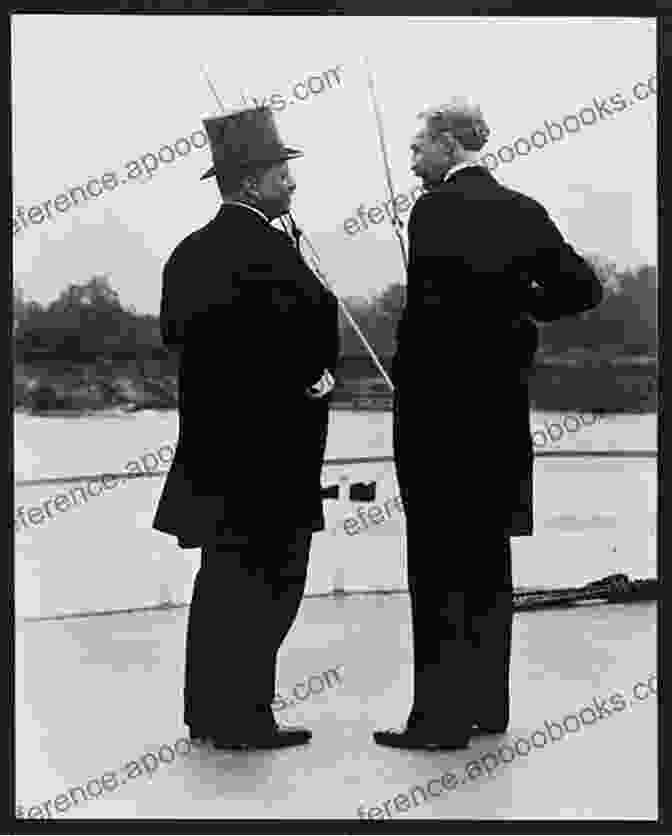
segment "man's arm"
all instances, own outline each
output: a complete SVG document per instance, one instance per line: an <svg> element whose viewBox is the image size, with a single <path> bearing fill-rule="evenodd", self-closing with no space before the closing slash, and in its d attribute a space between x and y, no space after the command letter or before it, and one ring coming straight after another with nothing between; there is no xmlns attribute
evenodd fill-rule
<svg viewBox="0 0 672 836"><path fill-rule="evenodd" d="M394 355L391 362L390 375L392 382L396 385L399 379L402 366L402 355L401 351L402 341L402 336L404 329L404 325L406 318L406 307L405 304L398 321L395 338L396 346Z"/></svg>
<svg viewBox="0 0 672 836"><path fill-rule="evenodd" d="M526 272L539 287L530 287L526 292L524 304L527 312L535 319L541 322L550 322L566 316L575 315L589 310L600 304L604 296L602 284L590 265L567 243L545 210L539 206L536 212L537 217L534 223L524 227L524 234L529 236L529 242L534 251L531 255Z"/></svg>
<svg viewBox="0 0 672 836"><path fill-rule="evenodd" d="M236 344L239 351L245 351L245 384L254 387L304 389L319 382L325 370L324 353L313 350L319 339L312 326L317 325L310 317L310 309L301 304L302 298L287 273L290 266L283 258L272 261L256 261L241 269L232 300L221 306L221 335L232 350ZM234 358L232 373L238 377ZM224 356L236 357L235 352Z"/></svg>
<svg viewBox="0 0 672 836"><path fill-rule="evenodd" d="M223 263L218 262L220 253L214 251L208 238L195 239L191 237L184 240L173 252L164 266L162 277L162 293L160 311L160 327L162 342L166 347L180 351L187 340L191 341L191 334L199 331L201 325L206 321L209 308L230 298L231 278L236 268L236 253L231 252Z"/></svg>
<svg viewBox="0 0 672 836"><path fill-rule="evenodd" d="M188 283L182 275L174 252L164 267L162 277L163 281L160 311L160 329L163 344L169 348L179 350L184 343L185 329L189 316L189 297L185 287ZM189 292L194 293L193 285Z"/></svg>

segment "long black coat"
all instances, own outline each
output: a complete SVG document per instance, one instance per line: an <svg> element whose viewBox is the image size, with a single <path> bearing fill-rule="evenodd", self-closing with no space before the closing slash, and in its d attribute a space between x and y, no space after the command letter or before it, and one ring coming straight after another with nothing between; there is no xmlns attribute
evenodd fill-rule
<svg viewBox="0 0 672 836"><path fill-rule="evenodd" d="M602 286L590 266L567 244L543 207L533 199L503 186L483 166L460 169L437 189L423 194L415 203L409 219L409 259L407 301L397 330L397 350L391 371L398 391L397 407L404 413L399 437L407 480L400 476L403 497L414 490L413 501L447 523L477 529L490 522L513 537L532 535L532 477L533 453L529 414L528 378L539 339L536 321L547 322L596 307L603 297Z"/></svg>
<svg viewBox="0 0 672 836"><path fill-rule="evenodd" d="M179 437L175 455L154 519L154 529L175 535L183 548L200 547L216 533L243 537L260 530L277 531L279 538L292 535L297 528L324 529L321 493L321 476L328 424L329 398L310 400L304 390L319 380L326 368L334 374L339 352L337 301L306 265L291 239L250 209L226 203L212 221L180 242L164 268L160 322L164 344L179 351Z"/></svg>

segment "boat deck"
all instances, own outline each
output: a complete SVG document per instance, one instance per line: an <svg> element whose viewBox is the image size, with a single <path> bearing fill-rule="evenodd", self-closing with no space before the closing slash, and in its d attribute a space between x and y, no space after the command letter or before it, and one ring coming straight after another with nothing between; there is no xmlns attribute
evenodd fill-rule
<svg viewBox="0 0 672 836"><path fill-rule="evenodd" d="M48 811L54 818L323 819L655 819L658 815L656 657L656 605L651 603L596 605L515 614L512 670L512 723L506 736L477 738L466 751L437 753L398 751L375 746L371 730L403 725L411 698L411 644L408 596L404 594L305 598L296 622L281 651L278 694L295 702L276 713L280 723L308 725L315 733L310 745L273 752L232 753L176 744L186 731L180 719L186 608L19 623L17 647L17 803L28 809L49 801ZM469 688L469 671L446 671L446 711L454 688ZM226 687L244 688L245 670L227 671L223 651L221 673ZM561 740L549 740L543 733L546 720L556 738L561 733L551 723L566 724ZM75 788L88 786L88 801ZM241 624L239 640L244 641L246 625Z"/></svg>

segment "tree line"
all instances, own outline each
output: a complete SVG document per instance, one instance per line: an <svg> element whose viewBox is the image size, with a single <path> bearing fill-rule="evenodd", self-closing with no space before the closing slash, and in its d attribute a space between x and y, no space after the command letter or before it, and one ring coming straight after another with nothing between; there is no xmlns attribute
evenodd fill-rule
<svg viewBox="0 0 672 836"><path fill-rule="evenodd" d="M604 356L654 356L657 352L657 269L649 264L632 269L628 268L619 271L613 262L599 255L592 254L587 257L605 289L605 299L598 307L577 317L567 317L542 326L540 330L540 354L557 356L575 352L598 352ZM388 357L394 354L396 325L404 303L405 288L400 284L393 284L370 300L354 297L344 299L355 320L379 356ZM362 356L366 352L356 335L342 317L342 338L343 356Z"/></svg>
<svg viewBox="0 0 672 836"><path fill-rule="evenodd" d="M96 275L83 284L71 284L51 302L43 306L34 300L26 301L18 288L14 288L14 338L16 359L21 362L56 361L87 364L100 361L163 360L173 365L174 360L162 344L158 315L138 314L132 306L126 308L111 284L109 275ZM657 270L649 264L620 270L611 262L598 255L588 257L607 292L603 304L579 317L569 317L542 327L540 354L562 355L572 352L599 352L603 355L640 357L656 355L657 349L656 305L657 301ZM404 304L405 290L401 284L392 284L371 298L348 297L344 299L353 317L379 356L389 358L394 354L396 326ZM366 352L353 330L341 313L342 354L346 357L360 357Z"/></svg>

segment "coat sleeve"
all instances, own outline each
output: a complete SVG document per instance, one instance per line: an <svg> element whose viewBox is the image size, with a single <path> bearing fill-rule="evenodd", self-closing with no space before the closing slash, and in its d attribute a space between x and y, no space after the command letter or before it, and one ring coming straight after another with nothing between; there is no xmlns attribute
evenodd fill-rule
<svg viewBox="0 0 672 836"><path fill-rule="evenodd" d="M220 351L229 374L243 387L277 388L301 391L320 380L326 366L324 353L314 349L324 341L321 335L314 332L319 322L311 316L311 307L287 274L287 264L281 259L272 261L260 260L246 264L241 271L231 298L219 306L216 319L209 315L209 321L218 323Z"/></svg>
<svg viewBox="0 0 672 836"><path fill-rule="evenodd" d="M332 324L330 346L327 356L326 367L334 377L336 377L340 359L341 349L341 337L339 325L339 306L336 296L330 296L328 304L330 305L330 316Z"/></svg>
<svg viewBox="0 0 672 836"><path fill-rule="evenodd" d="M604 295L602 285L592 268L565 240L543 207L538 207L534 214L536 222L524 228L524 234L530 236L529 241L535 249L529 258L528 277L536 283L538 287L528 286L523 304L526 311L537 321L550 322L566 316L579 314L599 305Z"/></svg>
<svg viewBox="0 0 672 836"><path fill-rule="evenodd" d="M395 337L395 352L391 361L390 376L393 383L396 384L399 380L401 376L402 360L403 355L401 349L403 343L402 338L406 316L406 307L404 306L398 321Z"/></svg>
<svg viewBox="0 0 672 836"><path fill-rule="evenodd" d="M185 335L185 327L189 317L189 298L185 291L185 285L180 280L180 273L175 255L173 253L164 267L162 277L163 281L160 314L160 330L163 343L166 347L179 350L183 344Z"/></svg>

